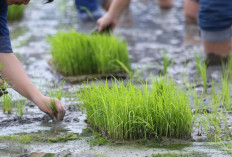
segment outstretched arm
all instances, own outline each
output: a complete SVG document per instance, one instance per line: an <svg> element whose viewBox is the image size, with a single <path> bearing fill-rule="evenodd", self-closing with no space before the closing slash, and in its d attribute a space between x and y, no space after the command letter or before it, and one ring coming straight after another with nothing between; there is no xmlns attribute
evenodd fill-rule
<svg viewBox="0 0 232 157"><path fill-rule="evenodd" d="M16 56L12 53L8 53L0 52L0 62L2 65L1 74L7 81L10 85L12 87L18 92L22 95L35 103L39 108L39 109L47 114L55 121L57 121L62 120L65 114L65 109L61 102L57 99L47 97L43 95L42 94L33 84L25 72L22 66ZM14 4L19 5L23 4L26 5L31 1L29 0L5 0L6 4L10 5ZM51 107L51 103L54 103L54 101L56 105L57 113L54 113ZM49 0L50 3L51 0Z"/></svg>
<svg viewBox="0 0 232 157"><path fill-rule="evenodd" d="M40 92L38 90L33 84L25 72L22 66L16 56L12 53L0 53L0 62L3 66L1 72L3 78L7 80L7 81L10 85L12 87L18 92L25 97L32 101L38 106L40 110L46 113L55 121L57 121L62 120L65 114L65 110L63 106L59 100L58 99L54 99L54 100L56 104L58 114L54 116L54 114L51 107L51 103L53 99L45 96Z"/></svg>
<svg viewBox="0 0 232 157"><path fill-rule="evenodd" d="M108 26L112 26L112 28L115 28L122 13L129 4L130 2L130 0L114 0L111 5L109 10L103 17L98 20L99 31L101 31Z"/></svg>

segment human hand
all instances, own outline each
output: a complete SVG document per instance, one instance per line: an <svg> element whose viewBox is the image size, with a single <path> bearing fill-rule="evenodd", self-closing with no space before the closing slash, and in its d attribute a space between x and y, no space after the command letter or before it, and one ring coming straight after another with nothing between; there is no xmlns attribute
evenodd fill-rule
<svg viewBox="0 0 232 157"><path fill-rule="evenodd" d="M98 31L100 32L106 28L107 27L111 26L111 27L113 30L116 26L118 22L118 19L120 18L115 17L108 13L107 12L104 16L97 21L98 27Z"/></svg>
<svg viewBox="0 0 232 157"><path fill-rule="evenodd" d="M0 77L0 97L5 94L8 94L8 92L5 87L5 84L1 76Z"/></svg>
<svg viewBox="0 0 232 157"><path fill-rule="evenodd" d="M22 4L26 5L31 1L29 0L5 0L8 6L9 5L14 5L12 4L16 5L20 5Z"/></svg>
<svg viewBox="0 0 232 157"><path fill-rule="evenodd" d="M43 99L40 104L38 104L39 109L47 114L52 120L56 122L57 121L62 121L64 116L65 116L66 111L60 100L54 98L50 98L45 96L43 97L44 101Z"/></svg>

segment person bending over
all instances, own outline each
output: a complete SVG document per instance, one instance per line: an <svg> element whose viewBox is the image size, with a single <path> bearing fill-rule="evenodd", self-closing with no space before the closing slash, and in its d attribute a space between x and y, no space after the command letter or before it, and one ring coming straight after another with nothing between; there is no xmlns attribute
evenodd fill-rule
<svg viewBox="0 0 232 157"><path fill-rule="evenodd" d="M12 87L23 96L27 98L36 104L40 110L44 112L50 116L54 121L58 121L62 120L65 114L65 109L62 104L58 99L48 98L50 97L45 96L40 92L38 90L33 84L25 72L22 66L17 58L14 54L12 50L11 43L9 35L9 30L7 25L7 21L8 5L10 5L14 4L19 5L23 4L26 5L28 4L30 0L0 0L0 62L2 65L1 74L2 76L9 84ZM53 101L55 101L58 113L57 115L54 115L50 106L51 101L55 100Z"/></svg>

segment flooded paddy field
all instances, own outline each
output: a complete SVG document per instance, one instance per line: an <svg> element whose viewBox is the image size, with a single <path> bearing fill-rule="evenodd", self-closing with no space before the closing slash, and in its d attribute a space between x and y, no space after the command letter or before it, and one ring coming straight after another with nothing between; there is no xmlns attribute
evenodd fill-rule
<svg viewBox="0 0 232 157"><path fill-rule="evenodd" d="M63 90L66 94L62 101L67 111L63 121L59 123L54 123L31 102L27 103L25 113L22 117L17 116L14 111L12 115L3 114L1 103L0 112L0 156L7 157L90 157L100 156L119 157L171 156L230 156L225 151L226 145L220 144L224 142L216 143L214 139L210 135L216 134L217 130L212 127L211 130L203 125L201 120L206 115L199 113L194 119L194 125L191 139L163 139L159 141L151 140L123 141L111 141L92 131L86 121L86 117L85 113L80 107L82 103L77 96L77 92L83 88L83 84L72 84L65 82ZM196 88L194 89L199 97L203 91L202 101L204 102L201 107L210 113L213 109L212 100L212 81L207 82L209 87L206 93L204 87L201 77L197 76L197 72L195 65L194 54L203 54L198 35L198 28L195 26L185 26L182 10L183 0L176 0L174 9L161 11L154 0L134 0L121 19L119 26L115 31L116 35L121 37L127 41L132 70L137 74L133 81L140 87L142 81L151 81L153 76L157 76L162 74L163 62L162 57L164 49L167 51L167 56L173 63L167 70L168 76L173 77L180 87L189 88L193 87L192 83L194 80ZM14 51L18 56L26 71L38 88L44 93L48 92L49 86L53 87L57 83L61 83L64 77L50 67L47 61L51 58L49 51L49 44L47 43L46 36L54 35L59 30L65 30L74 29L83 32L90 33L96 24L94 23L83 23L79 20L74 6L73 1L67 1L58 0L52 4L42 5L40 1L33 1L26 7L25 16L22 21L9 24ZM217 79L215 84L216 92L220 92L222 68L216 66L207 68L207 80ZM227 111L227 124L223 123L221 125L222 129L226 127L232 129L231 123L232 117L231 113ZM22 99L17 93L10 89L9 92L13 95L14 101L18 101ZM194 98L189 99L193 110L195 109ZM224 136L225 132L219 135Z"/></svg>

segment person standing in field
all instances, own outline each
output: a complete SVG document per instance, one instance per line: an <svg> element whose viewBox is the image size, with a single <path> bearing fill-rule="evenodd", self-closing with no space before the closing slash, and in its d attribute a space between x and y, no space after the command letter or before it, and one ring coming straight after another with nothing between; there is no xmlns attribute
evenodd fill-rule
<svg viewBox="0 0 232 157"><path fill-rule="evenodd" d="M107 0L111 2L108 2L107 5L107 9L105 9L109 12L103 18L98 21L99 26L99 30L103 30L100 27L104 27L104 23L108 21L109 15L110 14L113 21L111 21L112 26L115 26L115 22L116 24L119 18L120 18L121 13L125 10L124 9L128 7L130 3L130 0L125 0L125 2L122 2L122 0L119 0L119 2L113 2L118 0ZM198 18L199 4L199 0L185 0L184 4L184 8L185 22L188 24L192 25L197 24ZM173 7L173 0L157 0L158 4L159 5L161 9L169 9ZM78 1L85 1L83 0L75 0ZM106 0L101 0L104 1L108 1ZM116 9L119 9L117 12ZM113 4L111 7L112 2ZM120 15L118 15L116 14L120 14ZM114 14L115 14L115 15L111 15Z"/></svg>
<svg viewBox="0 0 232 157"><path fill-rule="evenodd" d="M221 64L222 61L227 63L231 48L232 26L232 1L228 0L199 0L200 6L199 17L198 22L200 29L200 34L201 38L203 41L204 50L206 54L208 64L211 65L216 65Z"/></svg>
<svg viewBox="0 0 232 157"><path fill-rule="evenodd" d="M101 7L106 11L108 11L111 5L114 0L75 0L75 5L78 11L80 19L83 21L90 21L99 19L103 14L100 9L99 6L103 6ZM159 3L160 8L164 9L168 9L172 7L173 5L173 0L158 0L158 5ZM128 4L129 6L129 3Z"/></svg>
<svg viewBox="0 0 232 157"><path fill-rule="evenodd" d="M185 5L185 13L187 17L186 19L190 19L189 23L197 21L200 28L200 36L203 41L203 45L206 57L206 61L208 65L219 65L227 61L231 50L232 24L232 2L227 0L186 0ZM130 2L130 0L115 0L112 4L109 10L102 18L98 20L99 32L105 28L110 25L114 29L117 24L120 16L126 7ZM197 12L198 14L198 20L197 17ZM190 9L192 6L192 10ZM199 7L200 5L200 10ZM199 12L198 11L199 8Z"/></svg>
<svg viewBox="0 0 232 157"><path fill-rule="evenodd" d="M9 35L9 30L7 25L7 21L8 5L22 5L20 4L26 5L28 4L30 0L0 0L0 63L2 64L1 75L9 84L12 87L23 96L27 98L36 104L40 110L44 112L50 116L54 121L58 121L62 120L65 114L65 109L61 102L57 99L50 98L46 96L43 95L33 84L25 72L21 64L13 52ZM50 103L53 101L55 101L58 113L55 116L51 108ZM1 79L1 84L3 84L3 82Z"/></svg>

